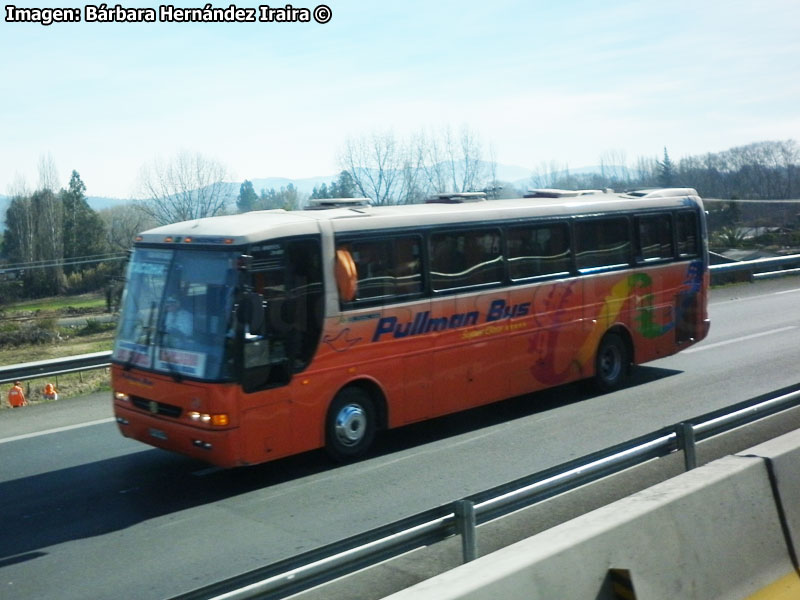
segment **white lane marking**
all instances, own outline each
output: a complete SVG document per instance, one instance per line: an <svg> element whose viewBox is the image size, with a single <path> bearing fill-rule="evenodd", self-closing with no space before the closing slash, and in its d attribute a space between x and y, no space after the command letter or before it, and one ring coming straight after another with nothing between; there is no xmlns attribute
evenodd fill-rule
<svg viewBox="0 0 800 600"><path fill-rule="evenodd" d="M789 326L766 331L733 339L692 348L682 351L682 354L687 354L695 352L698 352L718 347L741 342L752 339L796 329L798 326Z"/></svg>
<svg viewBox="0 0 800 600"><path fill-rule="evenodd" d="M114 422L115 418L107 418L74 425L61 427L43 431L36 432L0 439L0 444L22 440L55 433L58 433L71 430L105 423Z"/></svg>

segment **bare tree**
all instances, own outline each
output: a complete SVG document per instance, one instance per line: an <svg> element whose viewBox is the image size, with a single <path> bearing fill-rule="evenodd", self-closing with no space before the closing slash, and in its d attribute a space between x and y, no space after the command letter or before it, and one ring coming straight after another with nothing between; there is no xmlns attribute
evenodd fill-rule
<svg viewBox="0 0 800 600"><path fill-rule="evenodd" d="M347 140L339 159L342 168L349 172L360 194L371 199L376 205L395 204L403 186L402 172L408 161L407 151L391 132L385 132L359 138L351 138Z"/></svg>
<svg viewBox="0 0 800 600"><path fill-rule="evenodd" d="M222 212L226 205L235 195L232 191L232 186L224 181L228 176L227 168L217 161L198 153L192 154L182 152L169 162L157 160L142 167L140 174L141 193L146 199L141 205L142 209L159 224L165 224L213 216Z"/></svg>
<svg viewBox="0 0 800 600"><path fill-rule="evenodd" d="M450 142L449 127L447 132L449 160L452 166L451 173L454 191L466 192L479 190L483 185L483 181L487 175L485 164L482 160L482 144L478 135L466 126L463 126L456 145Z"/></svg>
<svg viewBox="0 0 800 600"><path fill-rule="evenodd" d="M59 189L59 179L55 161L51 153L40 156L38 165L39 177L39 190L49 190L53 192Z"/></svg>
<svg viewBox="0 0 800 600"><path fill-rule="evenodd" d="M492 199L498 199L501 195L501 191L503 187L498 180L497 173L497 165L495 149L493 145L490 145L489 150L489 160L487 169L488 171L488 181L485 189L488 195Z"/></svg>
<svg viewBox="0 0 800 600"><path fill-rule="evenodd" d="M531 175L530 182L531 187L536 188L551 188L556 187L568 171L568 165L559 163L553 160L549 164L543 161L538 168L533 171Z"/></svg>
<svg viewBox="0 0 800 600"><path fill-rule="evenodd" d="M105 209L99 212L100 217L106 225L107 241L111 249L124 252L130 248L137 234L149 228L155 227L157 224L154 219L139 206L135 204L127 204Z"/></svg>
<svg viewBox="0 0 800 600"><path fill-rule="evenodd" d="M608 150L600 156L601 184L602 187L609 187L616 188L628 186L631 182L631 175L627 165L627 158L624 150Z"/></svg>
<svg viewBox="0 0 800 600"><path fill-rule="evenodd" d="M392 133L374 134L348 140L339 158L342 168L350 174L360 194L373 200L375 204L417 203L432 193L478 191L485 187L491 174L486 162L482 160L482 144L477 134L465 126L456 136L449 127L437 132L429 133L421 132L406 141L397 139Z"/></svg>
<svg viewBox="0 0 800 600"><path fill-rule="evenodd" d="M482 143L478 135L465 125L456 137L450 127L429 134L421 133L415 138L414 147L422 173L422 177L426 184L430 193L477 191L485 187L492 176L491 170L482 159Z"/></svg>

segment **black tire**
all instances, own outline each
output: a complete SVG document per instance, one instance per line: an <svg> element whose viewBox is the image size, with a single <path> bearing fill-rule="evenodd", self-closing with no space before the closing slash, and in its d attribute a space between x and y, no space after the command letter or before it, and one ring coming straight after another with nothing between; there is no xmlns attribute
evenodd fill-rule
<svg viewBox="0 0 800 600"><path fill-rule="evenodd" d="M376 431L376 411L371 397L366 391L358 387L347 387L340 391L330 405L326 422L326 450L336 461L345 461L361 456L369 449L374 439Z"/></svg>
<svg viewBox="0 0 800 600"><path fill-rule="evenodd" d="M623 339L617 333L607 333L600 342L595 359L595 368L594 385L599 391L604 393L613 391L623 386L628 376L631 360L628 347Z"/></svg>

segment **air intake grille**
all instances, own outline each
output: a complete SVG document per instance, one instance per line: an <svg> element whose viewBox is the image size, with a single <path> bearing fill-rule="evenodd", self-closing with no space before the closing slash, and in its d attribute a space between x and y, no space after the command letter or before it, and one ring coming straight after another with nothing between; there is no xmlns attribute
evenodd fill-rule
<svg viewBox="0 0 800 600"><path fill-rule="evenodd" d="M159 415L174 418L180 418L182 411L180 407L164 403L162 403L137 397L132 397L132 402L137 408L155 415Z"/></svg>

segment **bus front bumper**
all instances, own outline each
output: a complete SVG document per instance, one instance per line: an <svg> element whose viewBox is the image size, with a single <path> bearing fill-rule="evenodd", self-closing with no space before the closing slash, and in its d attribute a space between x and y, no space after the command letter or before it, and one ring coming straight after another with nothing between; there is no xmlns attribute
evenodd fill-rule
<svg viewBox="0 0 800 600"><path fill-rule="evenodd" d="M242 465L234 442L236 429L212 430L179 423L148 415L136 410L115 403L114 412L119 429L123 436L160 448L202 460L221 467L228 468Z"/></svg>

